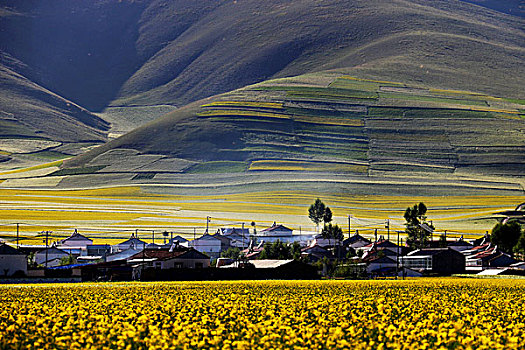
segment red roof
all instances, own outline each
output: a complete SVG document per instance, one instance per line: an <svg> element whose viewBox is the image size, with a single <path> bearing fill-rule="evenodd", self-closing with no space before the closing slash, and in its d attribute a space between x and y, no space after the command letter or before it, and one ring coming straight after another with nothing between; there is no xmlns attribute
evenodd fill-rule
<svg viewBox="0 0 525 350"><path fill-rule="evenodd" d="M186 248L180 248L170 252L170 248L166 248L158 249L159 248L145 249L130 257L129 260L134 259L139 259L143 258L148 259L154 258L160 260L177 257L185 253L190 249Z"/></svg>

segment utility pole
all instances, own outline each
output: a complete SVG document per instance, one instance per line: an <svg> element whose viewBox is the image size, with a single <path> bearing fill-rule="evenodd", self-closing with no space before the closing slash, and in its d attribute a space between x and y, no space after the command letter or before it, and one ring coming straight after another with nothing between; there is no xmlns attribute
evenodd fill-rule
<svg viewBox="0 0 525 350"><path fill-rule="evenodd" d="M16 241L17 249L19 249L19 223L16 223L16 228L17 236Z"/></svg>
<svg viewBox="0 0 525 350"><path fill-rule="evenodd" d="M194 228L193 236L194 236L193 238L195 241L196 237L196 228Z"/></svg>
<svg viewBox="0 0 525 350"><path fill-rule="evenodd" d="M209 224L211 218L209 217L211 216L207 216L206 219L206 232L204 233L208 234Z"/></svg>
<svg viewBox="0 0 525 350"><path fill-rule="evenodd" d="M155 232L156 231L152 230L152 242L154 245L155 241Z"/></svg>
<svg viewBox="0 0 525 350"><path fill-rule="evenodd" d="M400 231L397 231L397 244L398 246L396 250L397 251L396 260L396 280L398 279L399 271L399 258L400 240L400 234L399 236Z"/></svg>
<svg viewBox="0 0 525 350"><path fill-rule="evenodd" d="M387 236L387 240L391 239L390 238L389 236L390 232L390 228L389 219L386 220Z"/></svg>
<svg viewBox="0 0 525 350"><path fill-rule="evenodd" d="M402 278L404 281L405 278L404 267L403 270ZM401 239L401 245L403 245L403 239ZM399 255L399 251L398 249L398 253Z"/></svg>
<svg viewBox="0 0 525 350"><path fill-rule="evenodd" d="M377 235L377 229L375 229L374 234L376 244L378 240Z"/></svg>
<svg viewBox="0 0 525 350"><path fill-rule="evenodd" d="M351 235L351 215L348 215L348 225L349 239Z"/></svg>
<svg viewBox="0 0 525 350"><path fill-rule="evenodd" d="M48 260L48 239L50 231L45 231L44 233L46 234L45 241L46 246L45 261L45 267L47 270Z"/></svg>
<svg viewBox="0 0 525 350"><path fill-rule="evenodd" d="M242 231L241 229L242 235L242 242L243 250L245 249L244 238L244 221L242 224Z"/></svg>

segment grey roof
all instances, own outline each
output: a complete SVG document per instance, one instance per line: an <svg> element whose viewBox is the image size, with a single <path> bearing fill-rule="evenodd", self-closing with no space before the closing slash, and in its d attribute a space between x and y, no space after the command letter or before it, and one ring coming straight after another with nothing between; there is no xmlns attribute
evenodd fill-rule
<svg viewBox="0 0 525 350"><path fill-rule="evenodd" d="M413 251L407 254L407 256L429 256L448 251L452 251L457 252L453 250L448 248L424 248L426 249L421 249Z"/></svg>
<svg viewBox="0 0 525 350"><path fill-rule="evenodd" d="M56 254L69 255L69 253L61 249L54 247L49 247L49 248L38 251L37 254L40 253L44 253L47 251L48 254Z"/></svg>
<svg viewBox="0 0 525 350"><path fill-rule="evenodd" d="M20 252L16 249L4 243L0 243L0 255L26 255Z"/></svg>
<svg viewBox="0 0 525 350"><path fill-rule="evenodd" d="M267 259L269 260L253 260L249 261L256 267L254 268L276 268L287 264L294 261L293 259L287 260L271 260Z"/></svg>

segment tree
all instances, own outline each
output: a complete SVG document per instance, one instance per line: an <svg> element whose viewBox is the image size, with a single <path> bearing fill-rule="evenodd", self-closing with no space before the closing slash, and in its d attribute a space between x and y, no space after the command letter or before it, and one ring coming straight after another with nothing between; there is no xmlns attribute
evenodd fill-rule
<svg viewBox="0 0 525 350"><path fill-rule="evenodd" d="M278 240L272 243L265 243L263 250L257 259L277 259L281 260L292 259L299 260L301 257L301 247L299 243L295 242L292 244L286 244Z"/></svg>
<svg viewBox="0 0 525 350"><path fill-rule="evenodd" d="M328 207L326 207L325 210L323 217L323 221L324 223L328 223L332 221L332 212L330 208Z"/></svg>
<svg viewBox="0 0 525 350"><path fill-rule="evenodd" d="M74 255L68 254L70 255L61 258L60 261L59 265L61 265L61 266L74 264L76 263L76 259L72 256Z"/></svg>
<svg viewBox="0 0 525 350"><path fill-rule="evenodd" d="M516 244L513 249L515 253L521 255L521 257L522 261L525 257L525 230L523 230Z"/></svg>
<svg viewBox="0 0 525 350"><path fill-rule="evenodd" d="M317 231L319 231L319 224L322 222L327 223L332 220L332 213L329 207L327 207L318 197L314 203L310 206L308 210L309 214L308 216L317 227Z"/></svg>
<svg viewBox="0 0 525 350"><path fill-rule="evenodd" d="M234 259L235 260L239 259L241 255L241 251L240 248L236 247L231 247L221 253L221 257L226 258Z"/></svg>
<svg viewBox="0 0 525 350"><path fill-rule="evenodd" d="M336 224L332 225L330 222L329 224L325 224L322 230L321 235L323 238L331 240L332 239L340 241L344 238L342 229Z"/></svg>
<svg viewBox="0 0 525 350"><path fill-rule="evenodd" d="M444 248L446 248L448 246L446 238L446 235L445 234L441 234L439 238L439 247Z"/></svg>
<svg viewBox="0 0 525 350"><path fill-rule="evenodd" d="M278 240L273 243L265 243L263 250L259 256L259 259L274 259L283 260L292 258L291 253L289 247L279 240Z"/></svg>
<svg viewBox="0 0 525 350"><path fill-rule="evenodd" d="M424 203L420 202L420 203L413 206L412 208L408 207L404 213L404 217L406 221L405 225L406 227L405 231L407 235L407 243L411 248L416 249L420 249L425 246L429 239L431 234L432 233L421 226L425 225L431 229L435 228L426 222L426 216L427 208Z"/></svg>
<svg viewBox="0 0 525 350"><path fill-rule="evenodd" d="M517 245L521 235L521 226L516 222L512 222L503 224L501 223L496 224L492 230L490 238L492 243L498 246L499 248L508 253L513 253L515 246Z"/></svg>

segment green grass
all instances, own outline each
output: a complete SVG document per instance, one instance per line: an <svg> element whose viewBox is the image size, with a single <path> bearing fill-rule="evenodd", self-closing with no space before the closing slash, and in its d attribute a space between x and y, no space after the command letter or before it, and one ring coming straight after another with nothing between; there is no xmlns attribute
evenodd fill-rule
<svg viewBox="0 0 525 350"><path fill-rule="evenodd" d="M51 151L45 150L47 151L36 152L31 154L39 158L54 160L57 159L62 159L67 158L72 156L59 152L55 151Z"/></svg>
<svg viewBox="0 0 525 350"><path fill-rule="evenodd" d="M389 92L379 92L379 98L393 99L404 100L408 100L440 103L447 104L470 105L482 106L487 107L487 103L485 101L464 99L451 98L441 97L437 97L421 95L407 93Z"/></svg>
<svg viewBox="0 0 525 350"><path fill-rule="evenodd" d="M78 168L72 168L62 169L52 173L46 176L61 176L74 175L78 175L93 174L102 169L106 167L106 165L102 165L100 166L90 166Z"/></svg>
<svg viewBox="0 0 525 350"><path fill-rule="evenodd" d="M234 173L243 172L247 170L248 164L247 162L239 161L211 161L209 162L205 162L194 165L184 171L185 173L194 174L219 173Z"/></svg>

